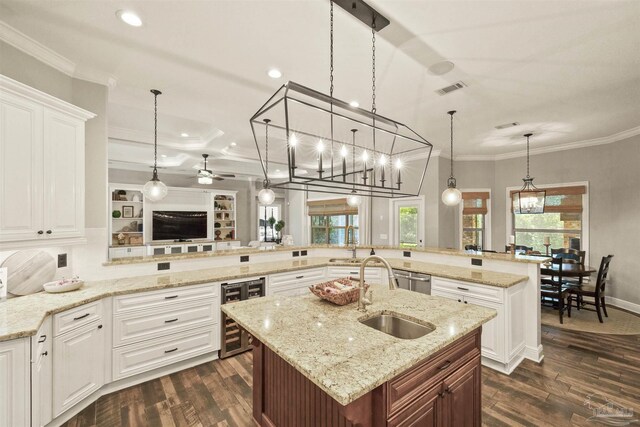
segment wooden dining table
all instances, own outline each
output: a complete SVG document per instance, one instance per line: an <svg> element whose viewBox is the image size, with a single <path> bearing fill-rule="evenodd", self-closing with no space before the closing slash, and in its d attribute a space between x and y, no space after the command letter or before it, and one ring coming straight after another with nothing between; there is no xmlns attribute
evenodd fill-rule
<svg viewBox="0 0 640 427"><path fill-rule="evenodd" d="M579 264L563 263L562 266L562 277L589 277L593 273L597 271L595 268L588 266ZM549 276L557 275L559 269L558 269L557 265L551 264L549 265L541 264L541 274L544 275L551 275Z"/></svg>

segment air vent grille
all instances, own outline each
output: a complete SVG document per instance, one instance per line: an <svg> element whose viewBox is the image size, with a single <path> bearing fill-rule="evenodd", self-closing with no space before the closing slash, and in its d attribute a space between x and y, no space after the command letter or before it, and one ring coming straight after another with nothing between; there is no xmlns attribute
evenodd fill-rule
<svg viewBox="0 0 640 427"><path fill-rule="evenodd" d="M466 85L463 81L459 81L451 85L440 89L435 92L439 94L440 95L445 95L452 92L463 88L467 86Z"/></svg>
<svg viewBox="0 0 640 427"><path fill-rule="evenodd" d="M517 126L520 124L517 122L511 122L513 123L500 124L502 125L495 126L495 129L504 129Z"/></svg>

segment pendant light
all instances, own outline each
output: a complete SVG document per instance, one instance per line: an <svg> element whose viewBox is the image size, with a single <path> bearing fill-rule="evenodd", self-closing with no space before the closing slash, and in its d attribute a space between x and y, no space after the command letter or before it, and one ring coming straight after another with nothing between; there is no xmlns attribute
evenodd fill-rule
<svg viewBox="0 0 640 427"><path fill-rule="evenodd" d="M523 136L526 137L527 151L527 173L526 178L523 178L524 184L520 191L513 194L513 210L515 214L540 214L544 213L546 195L546 191L539 189L533 185L533 179L535 178L530 177L529 170L530 159L529 152L529 140L533 133L528 133Z"/></svg>
<svg viewBox="0 0 640 427"><path fill-rule="evenodd" d="M263 181L263 189L260 190L258 197L260 204L267 206L272 204L275 200L275 195L274 191L270 187L270 181L268 177L268 168L269 164L268 155L268 148L269 142L268 138L269 134L268 134L270 119L264 119L263 121L265 124L265 169L264 167L265 178Z"/></svg>
<svg viewBox="0 0 640 427"><path fill-rule="evenodd" d="M356 174L353 172L352 177L354 184L351 191L347 197L347 204L352 207L359 207L362 202L362 198L357 192L355 188L355 184ZM355 136L358 129L351 129L352 135L352 171L355 171Z"/></svg>
<svg viewBox="0 0 640 427"><path fill-rule="evenodd" d="M147 199L153 202L161 200L167 195L168 191L167 186L159 180L158 176L157 167L157 96L163 93L153 88L150 92L154 94L154 165L152 179L145 184L143 188L143 193Z"/></svg>
<svg viewBox="0 0 640 427"><path fill-rule="evenodd" d="M448 188L443 191L442 196L442 201L445 205L450 206L455 206L459 204L462 198L462 194L456 187L456 180L454 176L453 169L453 117L456 112L457 111L453 110L446 113L450 115L450 142L451 146L450 171L450 176L448 180L447 186Z"/></svg>

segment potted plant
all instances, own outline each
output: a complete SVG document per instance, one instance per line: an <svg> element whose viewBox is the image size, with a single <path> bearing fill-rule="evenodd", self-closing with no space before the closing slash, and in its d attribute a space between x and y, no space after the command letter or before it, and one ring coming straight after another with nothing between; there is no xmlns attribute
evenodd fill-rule
<svg viewBox="0 0 640 427"><path fill-rule="evenodd" d="M285 222L283 220L279 220L275 225L275 230L278 234L278 237L276 241L279 245L281 243L282 239L281 231L282 231L285 226Z"/></svg>
<svg viewBox="0 0 640 427"><path fill-rule="evenodd" d="M275 240L274 235L274 225L275 225L277 221L272 215L267 221L271 229L272 233L272 240L270 241L274 241Z"/></svg>

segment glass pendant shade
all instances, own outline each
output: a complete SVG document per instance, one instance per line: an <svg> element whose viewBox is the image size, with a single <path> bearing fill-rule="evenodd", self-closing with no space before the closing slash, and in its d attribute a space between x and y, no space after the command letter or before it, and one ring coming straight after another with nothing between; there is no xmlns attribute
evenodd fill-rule
<svg viewBox="0 0 640 427"><path fill-rule="evenodd" d="M524 184L520 191L514 193L512 197L513 209L514 214L540 214L544 213L546 197L546 191L538 189L533 183L534 178L530 177L529 172L529 138L533 135L530 133L523 135L526 139L527 155L527 175L523 180Z"/></svg>
<svg viewBox="0 0 640 427"><path fill-rule="evenodd" d="M198 177L198 183L201 184L205 185L209 185L213 183L213 181L212 177L208 176L202 176Z"/></svg>
<svg viewBox="0 0 640 427"><path fill-rule="evenodd" d="M347 204L352 207L358 207L362 204L362 199L360 195L359 195L354 191L352 191L347 198Z"/></svg>
<svg viewBox="0 0 640 427"><path fill-rule="evenodd" d="M461 202L462 198L462 193L457 188L453 187L449 187L443 191L441 198L443 203L448 206L456 206Z"/></svg>
<svg viewBox="0 0 640 427"><path fill-rule="evenodd" d="M154 174L154 177L144 185L143 189L143 193L147 199L153 202L161 200L167 195L168 191L167 186L162 182L158 179L157 174Z"/></svg>
<svg viewBox="0 0 640 427"><path fill-rule="evenodd" d="M258 198L261 205L271 205L275 200L275 195L274 191L269 188L262 188L258 194Z"/></svg>

